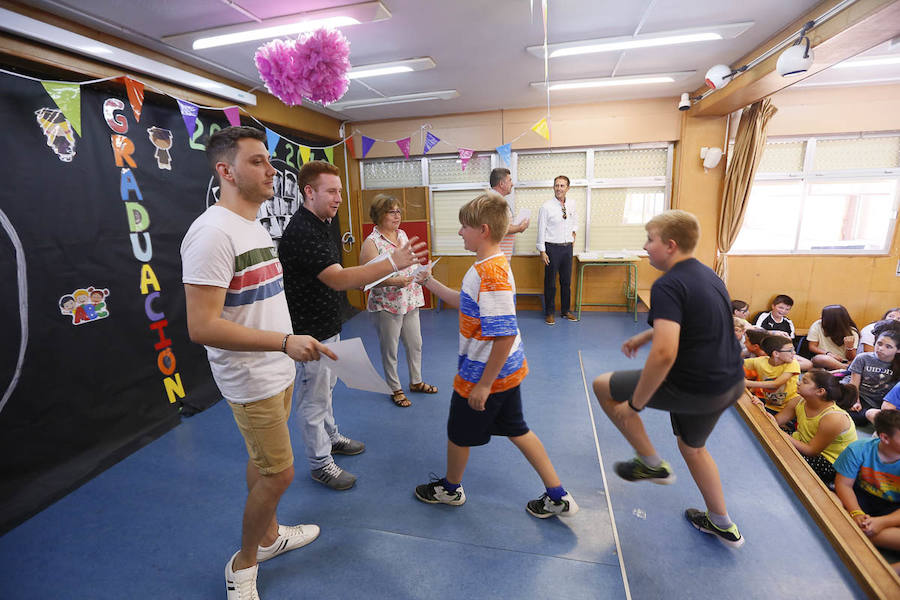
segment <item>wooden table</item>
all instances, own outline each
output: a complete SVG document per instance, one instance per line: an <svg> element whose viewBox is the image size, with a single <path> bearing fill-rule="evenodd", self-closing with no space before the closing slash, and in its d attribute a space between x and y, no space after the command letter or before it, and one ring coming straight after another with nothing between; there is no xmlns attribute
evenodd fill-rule
<svg viewBox="0 0 900 600"><path fill-rule="evenodd" d="M597 306L624 307L628 311L633 312L635 323L637 319L637 293L636 286L637 282L636 269L639 261L639 257L611 258L583 259L575 255L577 274L575 305L578 318L581 318L582 306ZM584 269L590 267L624 267L626 278L623 285L624 293L624 303L601 303L591 302L587 303L582 301L583 289L583 277Z"/></svg>

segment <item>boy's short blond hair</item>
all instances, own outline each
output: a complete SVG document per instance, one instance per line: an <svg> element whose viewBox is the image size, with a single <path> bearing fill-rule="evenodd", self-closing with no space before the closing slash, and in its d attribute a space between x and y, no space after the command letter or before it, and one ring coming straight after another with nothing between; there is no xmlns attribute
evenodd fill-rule
<svg viewBox="0 0 900 600"><path fill-rule="evenodd" d="M665 211L653 217L646 223L645 228L648 232L655 229L663 243L673 239L682 253L689 254L696 248L700 235L700 224L694 214L678 209Z"/></svg>
<svg viewBox="0 0 900 600"><path fill-rule="evenodd" d="M749 322L739 317L733 316L734 329L744 331L751 326Z"/></svg>
<svg viewBox="0 0 900 600"><path fill-rule="evenodd" d="M462 225L477 228L487 224L490 231L490 239L498 244L506 234L509 224L509 210L506 200L499 194L493 191L486 191L462 206L459 211L459 220Z"/></svg>

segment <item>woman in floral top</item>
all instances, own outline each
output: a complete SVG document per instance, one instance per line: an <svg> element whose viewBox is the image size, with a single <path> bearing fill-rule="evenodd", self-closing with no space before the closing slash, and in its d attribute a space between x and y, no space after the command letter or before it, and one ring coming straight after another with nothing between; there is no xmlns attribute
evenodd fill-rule
<svg viewBox="0 0 900 600"><path fill-rule="evenodd" d="M405 395L399 380L397 369L398 342L402 340L406 351L410 377L410 390L414 392L437 393L437 387L422 382L421 371L421 351L422 343L418 309L425 304L422 287L414 281L416 266L412 266L397 273L369 291L367 310L373 314L380 342L382 360L386 379L392 390L392 400L398 407L408 407L411 403ZM376 226L363 243L360 255L360 265L405 244L408 238L405 232L399 228L402 215L398 199L385 194L379 194L373 199L370 209L370 217Z"/></svg>

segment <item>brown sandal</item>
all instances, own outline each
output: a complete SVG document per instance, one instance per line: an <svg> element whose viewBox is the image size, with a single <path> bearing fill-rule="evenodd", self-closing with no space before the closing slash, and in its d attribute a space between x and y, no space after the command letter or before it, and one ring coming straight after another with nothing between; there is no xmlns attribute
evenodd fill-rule
<svg viewBox="0 0 900 600"><path fill-rule="evenodd" d="M407 398L402 389L394 391L391 395L391 398L395 405L399 407L407 407L411 406L411 402Z"/></svg>
<svg viewBox="0 0 900 600"><path fill-rule="evenodd" d="M409 385L412 392L434 394L438 392L438 387L421 382L419 383Z"/></svg>

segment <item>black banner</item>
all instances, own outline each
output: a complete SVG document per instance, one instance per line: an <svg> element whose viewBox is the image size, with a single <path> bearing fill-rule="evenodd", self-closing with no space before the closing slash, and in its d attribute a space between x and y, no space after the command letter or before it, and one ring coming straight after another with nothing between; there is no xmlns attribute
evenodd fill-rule
<svg viewBox="0 0 900 600"><path fill-rule="evenodd" d="M5 531L177 424L180 411L193 414L219 400L203 347L190 342L187 334L179 247L185 232L213 196L203 145L211 131L228 125L221 111L201 111L191 136L174 99L146 99L138 120L123 85L113 82L80 88L80 124L70 105L64 113L40 83L0 74L0 120L3 124L0 161L6 174L0 193L0 273L7 287L0 297L0 391L0 532Z"/></svg>

